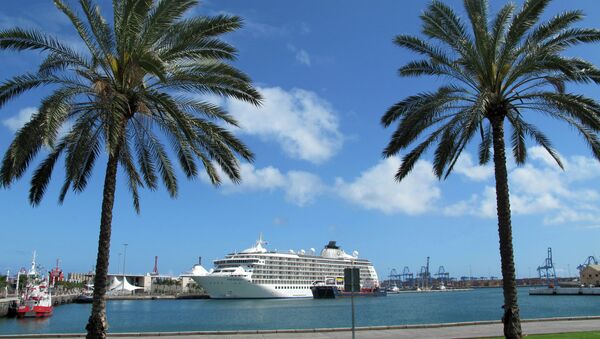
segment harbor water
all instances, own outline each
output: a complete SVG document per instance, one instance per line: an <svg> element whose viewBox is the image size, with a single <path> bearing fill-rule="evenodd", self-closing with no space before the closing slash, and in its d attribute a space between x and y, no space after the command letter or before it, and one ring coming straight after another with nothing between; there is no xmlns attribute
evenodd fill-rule
<svg viewBox="0 0 600 339"><path fill-rule="evenodd" d="M110 326L109 332L188 331L237 330L350 327L350 299L269 299L263 300L117 300L107 302L107 313ZM356 298L356 316L357 326L371 326L499 320L502 314L502 290L498 288L487 288L468 291L394 294L386 297L374 297ZM87 304L69 304L55 307L53 316L46 319L28 319L0 318L0 334L71 333L83 333L91 305ZM593 296L529 296L526 288L519 288L519 299L522 318L535 318L600 315L600 298Z"/></svg>

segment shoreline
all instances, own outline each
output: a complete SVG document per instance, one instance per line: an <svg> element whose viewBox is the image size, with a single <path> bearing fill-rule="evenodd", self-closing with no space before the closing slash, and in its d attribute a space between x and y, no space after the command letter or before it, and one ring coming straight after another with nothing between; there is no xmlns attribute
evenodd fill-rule
<svg viewBox="0 0 600 339"><path fill-rule="evenodd" d="M208 295L202 294L188 294L174 295L167 294L163 295L124 295L106 296L105 301L120 300L129 300L133 301L150 300L178 300L201 299L210 299ZM14 313L10 313L14 311L13 305L18 302L18 298L14 296L10 296L12 297L0 298L0 318L9 317L7 318L14 317ZM77 303L76 299L81 294L66 294L62 295L52 295L52 303L54 307L66 304Z"/></svg>
<svg viewBox="0 0 600 339"><path fill-rule="evenodd" d="M441 334L449 334L449 338L455 336L476 338L496 336L498 331L502 335L502 325L500 320L460 322L431 324L415 324L384 326L377 326L357 327L355 331L360 332L362 336L373 338L392 335L400 337L426 337L434 335L439 338ZM209 331L157 332L132 332L108 333L109 337L131 338L138 337L199 337L203 338L212 337L219 338L225 336L245 337L249 338L284 337L296 336L300 338L310 338L316 333L325 338L339 338L347 336L347 332L352 330L348 327L338 328L288 329L270 330L243 330ZM526 319L521 320L527 334L534 334L568 332L579 332L597 330L600 326L600 316L584 316L582 317L561 317ZM14 334L0 335L0 338L74 338L85 337L85 333L46 333L44 334Z"/></svg>
<svg viewBox="0 0 600 339"><path fill-rule="evenodd" d="M108 301L113 300L175 300L196 299L210 299L208 295L202 294L187 294L179 295L167 294L162 295L114 295L106 296L104 299Z"/></svg>

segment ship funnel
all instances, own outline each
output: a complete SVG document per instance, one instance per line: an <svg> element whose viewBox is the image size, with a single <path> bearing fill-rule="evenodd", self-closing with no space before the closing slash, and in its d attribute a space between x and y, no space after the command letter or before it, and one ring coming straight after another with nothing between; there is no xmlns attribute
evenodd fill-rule
<svg viewBox="0 0 600 339"><path fill-rule="evenodd" d="M330 241L329 242L325 247L325 248L330 249L339 249L339 246L336 245L336 241L332 241L334 240Z"/></svg>

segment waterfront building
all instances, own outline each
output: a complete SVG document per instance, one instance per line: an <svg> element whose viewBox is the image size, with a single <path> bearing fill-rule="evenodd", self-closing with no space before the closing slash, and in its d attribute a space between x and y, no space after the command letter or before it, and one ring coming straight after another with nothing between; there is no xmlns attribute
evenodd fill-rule
<svg viewBox="0 0 600 339"><path fill-rule="evenodd" d="M68 282L77 283L85 283L93 281L94 277L94 273L93 272L81 273L76 272L72 272L67 274L67 280Z"/></svg>
<svg viewBox="0 0 600 339"><path fill-rule="evenodd" d="M600 265L586 265L580 272L580 280L583 285L590 286L600 286Z"/></svg>

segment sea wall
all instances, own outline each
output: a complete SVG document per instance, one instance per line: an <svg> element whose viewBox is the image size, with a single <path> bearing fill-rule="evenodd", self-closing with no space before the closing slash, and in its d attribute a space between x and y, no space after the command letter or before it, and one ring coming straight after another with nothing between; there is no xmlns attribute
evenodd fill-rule
<svg viewBox="0 0 600 339"><path fill-rule="evenodd" d="M63 295L52 295L52 302L54 306L70 303L74 302L78 295L76 294L67 294Z"/></svg>
<svg viewBox="0 0 600 339"><path fill-rule="evenodd" d="M0 317L4 317L7 316L11 307L11 305L17 301L17 298L1 298L0 301Z"/></svg>

